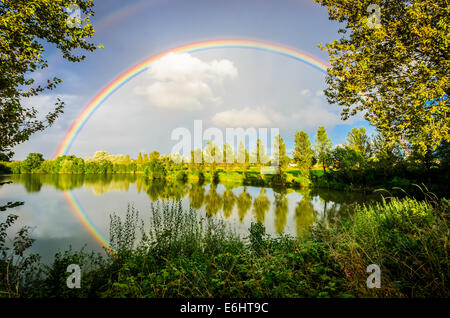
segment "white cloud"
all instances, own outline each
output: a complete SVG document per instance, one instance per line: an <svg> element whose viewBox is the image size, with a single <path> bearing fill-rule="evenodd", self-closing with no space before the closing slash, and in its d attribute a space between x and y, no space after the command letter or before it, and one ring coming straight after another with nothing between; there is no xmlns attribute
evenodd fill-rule
<svg viewBox="0 0 450 318"><path fill-rule="evenodd" d="M261 107L253 108L246 107L242 109L233 109L217 113L213 116L212 121L214 125L225 127L243 127L241 128L250 127L267 127L275 125L283 120L283 116L277 112L273 110L269 110Z"/></svg>
<svg viewBox="0 0 450 318"><path fill-rule="evenodd" d="M151 104L156 107L172 109L197 110L201 110L203 107L203 102L208 101L214 102L218 98L215 98L211 88L206 83L199 81L195 81L191 82L185 82L181 83L177 82L157 82L149 86L146 93L148 99Z"/></svg>
<svg viewBox="0 0 450 318"><path fill-rule="evenodd" d="M135 93L146 96L151 106L161 108L183 110L191 111L203 109L205 103L218 103L222 99L214 94L214 88L222 84L224 80L237 78L238 71L231 61L227 60L214 60L209 62L205 62L187 53L178 54L170 53L160 60L154 63L148 73L147 77L152 83L145 86L139 86L135 89Z"/></svg>

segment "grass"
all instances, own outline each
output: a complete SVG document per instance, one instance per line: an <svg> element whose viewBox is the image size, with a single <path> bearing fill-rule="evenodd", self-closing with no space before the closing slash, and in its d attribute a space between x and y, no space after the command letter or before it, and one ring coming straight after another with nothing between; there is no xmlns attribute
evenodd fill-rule
<svg viewBox="0 0 450 318"><path fill-rule="evenodd" d="M418 297L448 297L449 266L448 259L448 252L449 244L448 239L449 229L448 224L450 201L443 199L439 202L435 201L418 201L412 198L407 197L403 199L394 198L369 206L359 206L355 214L342 222L334 228L318 231L317 234L331 252L332 257L337 260L346 273L353 273L346 276L355 296ZM383 287L379 290L368 290L365 285L366 266L371 263L381 266L383 278Z"/></svg>
<svg viewBox="0 0 450 318"><path fill-rule="evenodd" d="M180 203L165 201L152 205L149 218L142 218L139 212L130 206L124 219L112 214L110 238L112 247L117 251L106 256L70 251L58 254L50 266L41 266L40 272L22 283L20 293L21 297L448 297L448 224L449 200L438 201L429 196L424 202L407 197L403 199L392 198L370 206L359 206L353 215L327 226L319 225L312 228L309 236L301 240L286 236L274 238L266 235L264 227L257 223L251 225L248 237L240 237L230 230L222 221L200 217L195 210L184 210ZM82 289L69 289L65 287L66 271L68 264L78 263L83 270ZM380 289L367 289L366 284L367 274L366 269L369 264L378 264L382 272L382 284Z"/></svg>

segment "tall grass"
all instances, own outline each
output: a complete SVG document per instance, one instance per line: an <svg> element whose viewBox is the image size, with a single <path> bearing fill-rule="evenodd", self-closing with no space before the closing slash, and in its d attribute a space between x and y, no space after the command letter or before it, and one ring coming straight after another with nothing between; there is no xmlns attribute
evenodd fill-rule
<svg viewBox="0 0 450 318"><path fill-rule="evenodd" d="M358 206L355 214L331 229L316 229L316 236L326 243L326 247L330 249L332 257L336 260L347 275L348 283L354 295L359 296L410 297L448 297L449 270L448 253L448 235L449 201L444 199L440 202L427 200L421 201L407 197L403 199L393 198L368 206ZM370 264L380 265L382 278L382 288L371 290L366 288L365 279L367 277L366 268Z"/></svg>
<svg viewBox="0 0 450 318"><path fill-rule="evenodd" d="M181 202L171 201L160 201L151 204L150 214L147 224L143 218L139 218L139 213L133 206L129 206L124 220L115 214L111 215L110 228L110 242L112 248L116 251L117 255L128 255L131 251L141 254L151 254L158 258L180 256L188 257L199 254L206 255L211 255L221 252L229 252L241 248L243 244L238 235L231 231L222 220L201 217L195 209L183 209Z"/></svg>
<svg viewBox="0 0 450 318"><path fill-rule="evenodd" d="M195 210L182 208L181 203L167 202L160 202L151 206L151 214L147 225L142 220L138 227L135 210L130 208L127 215L122 221L116 216L112 217L111 228L113 240L112 244L118 250L113 263L117 274L115 279L110 281L100 295L108 297L256 297L345 296L346 289L337 265L327 257L327 252L321 249L320 244L310 243L302 245L293 238L289 237L271 238L266 235L263 226L256 224L252 225L247 240L238 236L225 226L223 221L200 217ZM125 234L136 230L139 226L141 236L123 244L119 238L133 237Z"/></svg>

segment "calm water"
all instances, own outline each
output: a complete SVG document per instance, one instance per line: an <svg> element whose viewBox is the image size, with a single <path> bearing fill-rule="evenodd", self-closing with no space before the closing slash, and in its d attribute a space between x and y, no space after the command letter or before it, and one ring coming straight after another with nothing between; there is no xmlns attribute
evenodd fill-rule
<svg viewBox="0 0 450 318"><path fill-rule="evenodd" d="M124 217L129 203L138 209L142 218L147 220L151 212L150 204L158 199L167 200L182 200L183 206L195 208L204 216L223 219L239 234L246 237L251 222L257 221L264 224L268 233L274 235L285 233L295 236L303 236L309 226L317 222L332 222L341 216L350 213L354 205L375 200L377 196L366 196L362 194L318 189L279 189L244 186L209 185L152 183L140 176L130 175L12 175L0 177L0 181L12 181L0 187L0 205L10 201L23 201L24 205L8 210L0 215L2 221L8 213L18 214L19 218L13 230L17 230L20 226L27 225L33 228L32 235L36 240L31 251L41 254L43 261L52 257L57 252L72 247L77 250L86 244L89 250L102 251L101 245L93 232L96 232L106 240L109 236L109 218L112 212Z"/></svg>

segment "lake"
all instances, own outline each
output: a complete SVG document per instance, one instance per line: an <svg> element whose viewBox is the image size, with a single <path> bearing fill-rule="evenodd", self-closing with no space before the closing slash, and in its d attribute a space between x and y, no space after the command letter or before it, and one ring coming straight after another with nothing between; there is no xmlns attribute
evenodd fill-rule
<svg viewBox="0 0 450 318"><path fill-rule="evenodd" d="M144 221L149 218L151 211L151 203L160 200L181 200L184 207L196 209L205 218L220 218L237 233L242 236L247 236L251 222L259 222L265 225L267 233L274 236L282 234L287 234L298 237L306 234L310 226L316 222L333 223L342 216L351 213L357 203L368 203L378 199L380 195L365 195L361 193L336 191L325 189L282 189L220 184L216 186L208 184L202 185L186 183L152 182L140 175L125 174L103 175L50 175L24 174L0 176L0 182L11 181L0 187L0 206L7 202L23 201L23 205L8 210L0 215L2 222L10 212L20 217L11 230L16 231L22 226L26 225L32 227L32 237L36 239L30 251L41 255L43 263L51 259L56 252L65 250L71 247L76 250L86 245L87 250L102 251L109 238L109 228L110 216L113 212L124 218L128 206L132 205L139 211L139 215Z"/></svg>

